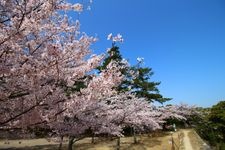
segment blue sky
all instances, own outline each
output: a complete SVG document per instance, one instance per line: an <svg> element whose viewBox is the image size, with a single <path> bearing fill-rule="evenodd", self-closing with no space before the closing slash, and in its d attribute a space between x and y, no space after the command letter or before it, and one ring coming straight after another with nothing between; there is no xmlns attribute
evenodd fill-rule
<svg viewBox="0 0 225 150"><path fill-rule="evenodd" d="M122 55L129 60L131 64L135 63L137 57L145 57L145 66L152 68L155 73L152 78L153 81L161 81L159 88L163 96L174 98L168 103L178 103L182 102L188 104L206 107L211 106L221 100L225 100L225 0L94 0L91 11L85 11L79 17L81 24L81 30L92 36L96 36L100 39L93 47L95 53L100 53L105 52L106 48L110 47L111 43L105 39L110 32L114 34L121 33L124 38L124 43L119 45ZM72 18L77 19L77 15L74 14Z"/></svg>

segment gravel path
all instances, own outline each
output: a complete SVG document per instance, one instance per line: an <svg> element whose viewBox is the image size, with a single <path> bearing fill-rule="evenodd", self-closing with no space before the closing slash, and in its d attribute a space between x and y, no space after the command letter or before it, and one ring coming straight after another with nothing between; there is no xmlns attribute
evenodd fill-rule
<svg viewBox="0 0 225 150"><path fill-rule="evenodd" d="M194 150L191 144L190 139L188 135L188 133L191 131L187 130L183 130L184 136L183 143L184 141L184 146L185 150Z"/></svg>

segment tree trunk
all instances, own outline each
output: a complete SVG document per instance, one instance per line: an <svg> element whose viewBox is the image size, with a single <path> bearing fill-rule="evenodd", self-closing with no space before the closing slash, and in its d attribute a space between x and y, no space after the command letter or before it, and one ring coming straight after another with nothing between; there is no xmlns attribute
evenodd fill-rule
<svg viewBox="0 0 225 150"><path fill-rule="evenodd" d="M62 149L63 137L64 136L60 136L60 142L58 150L61 150Z"/></svg>
<svg viewBox="0 0 225 150"><path fill-rule="evenodd" d="M94 134L92 136L92 142L90 143L94 144L95 143Z"/></svg>
<svg viewBox="0 0 225 150"><path fill-rule="evenodd" d="M136 134L135 129L133 126L133 132L134 144L138 143L137 142Z"/></svg>
<svg viewBox="0 0 225 150"><path fill-rule="evenodd" d="M117 141L116 150L120 150L120 137L118 137Z"/></svg>
<svg viewBox="0 0 225 150"><path fill-rule="evenodd" d="M75 137L71 136L69 136L68 150L73 150L73 146Z"/></svg>

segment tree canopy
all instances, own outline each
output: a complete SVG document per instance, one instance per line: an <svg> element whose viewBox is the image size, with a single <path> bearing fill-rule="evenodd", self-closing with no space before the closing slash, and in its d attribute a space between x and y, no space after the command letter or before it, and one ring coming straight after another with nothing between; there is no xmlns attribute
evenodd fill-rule
<svg viewBox="0 0 225 150"><path fill-rule="evenodd" d="M121 92L122 91L131 91L139 97L146 98L147 101L151 102L156 101L162 103L172 99L170 98L166 98L161 95L159 90L157 86L159 86L161 82L157 82L151 81L151 77L154 73L151 68L142 66L142 61L144 60L139 60L136 65L130 66L127 61L123 58L121 54L120 55L119 47L114 44L116 43L113 43L111 48L108 51L107 57L104 60L101 66L100 65L97 69L101 72L102 69L106 68L107 65L112 61L116 61L121 66L123 66L121 70L120 70L122 74L123 74L125 79L122 82L116 89Z"/></svg>

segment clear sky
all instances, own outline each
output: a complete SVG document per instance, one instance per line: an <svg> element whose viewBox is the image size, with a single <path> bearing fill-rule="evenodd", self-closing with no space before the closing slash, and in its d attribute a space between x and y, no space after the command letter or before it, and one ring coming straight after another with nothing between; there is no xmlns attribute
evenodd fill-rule
<svg viewBox="0 0 225 150"><path fill-rule="evenodd" d="M225 100L225 0L94 0L91 11L85 11L79 17L81 24L81 30L92 36L96 36L100 39L93 47L95 53L105 52L106 48L110 47L111 43L105 39L109 33L121 33L124 38L124 43L119 45L122 54L125 58L129 59L130 63L134 64L137 57L145 57L145 66L151 67L155 73L152 78L153 81L161 81L159 88L163 96L174 98L170 103L181 103L194 104L205 107L211 106L221 100ZM73 19L78 19L75 14Z"/></svg>

